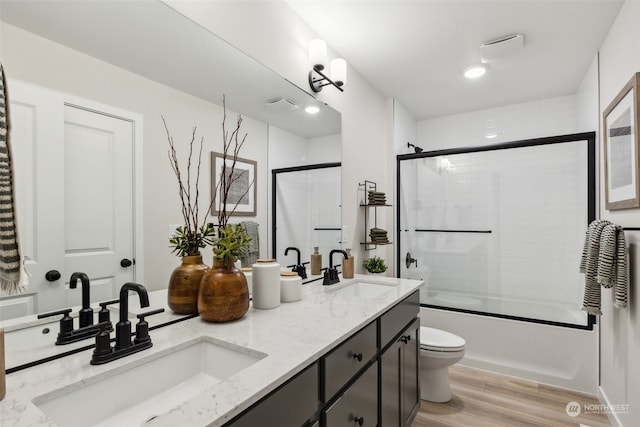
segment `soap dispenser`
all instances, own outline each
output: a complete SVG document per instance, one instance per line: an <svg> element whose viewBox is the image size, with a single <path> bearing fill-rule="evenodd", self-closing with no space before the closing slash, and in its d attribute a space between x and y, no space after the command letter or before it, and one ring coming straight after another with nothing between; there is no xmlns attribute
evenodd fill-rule
<svg viewBox="0 0 640 427"><path fill-rule="evenodd" d="M314 246L314 251L311 255L311 274L314 275L319 275L321 274L322 262L322 256L319 252L319 248L318 246Z"/></svg>
<svg viewBox="0 0 640 427"><path fill-rule="evenodd" d="M351 254L351 249L347 248L345 250L347 254L347 256L343 261L343 268L342 270L343 278L347 279L348 278L353 278L354 276L354 258Z"/></svg>

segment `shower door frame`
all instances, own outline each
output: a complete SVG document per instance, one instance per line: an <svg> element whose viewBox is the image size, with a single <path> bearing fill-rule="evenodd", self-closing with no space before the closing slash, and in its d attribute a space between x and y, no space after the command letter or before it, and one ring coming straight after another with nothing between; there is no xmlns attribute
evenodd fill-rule
<svg viewBox="0 0 640 427"><path fill-rule="evenodd" d="M402 154L396 156L396 234L395 238L396 246L396 277L400 278L402 261L401 256L401 161L458 154L462 154L520 148L582 141L586 141L587 147L587 215L588 220L586 226L596 219L596 132L584 132L564 135L512 141L488 145L426 151L420 153ZM586 325L582 325L539 319L495 313L420 303L421 307L433 308L444 310L527 322L586 330L592 330L596 321L596 316L588 313Z"/></svg>
<svg viewBox="0 0 640 427"><path fill-rule="evenodd" d="M276 222L277 214L277 179L279 174L304 171L317 170L340 167L341 168L341 162L328 162L326 163L321 163L298 166L279 168L272 170L271 209L271 231L272 235L271 244L271 250L272 256L275 260L277 256L277 226ZM343 229L341 228L327 228L319 229L317 230L336 231L340 231ZM317 279L306 281L303 283L308 283Z"/></svg>

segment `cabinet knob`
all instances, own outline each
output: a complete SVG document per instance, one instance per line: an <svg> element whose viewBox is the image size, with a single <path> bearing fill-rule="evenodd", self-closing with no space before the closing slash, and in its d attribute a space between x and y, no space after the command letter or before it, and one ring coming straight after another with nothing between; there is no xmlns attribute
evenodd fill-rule
<svg viewBox="0 0 640 427"><path fill-rule="evenodd" d="M361 353L354 353L352 357L355 359L356 359L360 362L361 362L363 358L363 354Z"/></svg>
<svg viewBox="0 0 640 427"><path fill-rule="evenodd" d="M364 417L354 417L354 422L361 426L364 424Z"/></svg>

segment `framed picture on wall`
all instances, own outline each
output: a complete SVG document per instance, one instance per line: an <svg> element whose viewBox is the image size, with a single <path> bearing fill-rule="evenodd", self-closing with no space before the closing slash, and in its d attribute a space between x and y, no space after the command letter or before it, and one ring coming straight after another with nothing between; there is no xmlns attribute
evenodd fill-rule
<svg viewBox="0 0 640 427"><path fill-rule="evenodd" d="M640 73L636 73L615 98L603 113L605 180L605 206L607 210L614 210L640 207L640 174L639 170L640 158L638 125L640 121L638 88L640 81Z"/></svg>
<svg viewBox="0 0 640 427"><path fill-rule="evenodd" d="M212 204L211 211L212 216L217 216L220 208L225 209L228 214L238 216L256 216L256 176L257 162L252 160L237 158L234 166L233 175L231 175L231 170L233 163L233 159L227 156L225 171L228 179L232 180L227 197L226 206L220 206L220 200L217 200ZM222 175L224 160L223 154L212 151L211 156L211 199L217 196L219 186L222 180Z"/></svg>

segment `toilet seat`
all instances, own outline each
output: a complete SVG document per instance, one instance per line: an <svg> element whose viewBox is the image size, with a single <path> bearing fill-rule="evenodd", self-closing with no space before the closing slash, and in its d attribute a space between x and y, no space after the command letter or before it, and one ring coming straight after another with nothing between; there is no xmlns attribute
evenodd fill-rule
<svg viewBox="0 0 640 427"><path fill-rule="evenodd" d="M449 332L433 328L421 326L420 329L420 346L421 350L425 350L443 352L457 352L465 349L464 348L466 343L464 339L456 335Z"/></svg>

